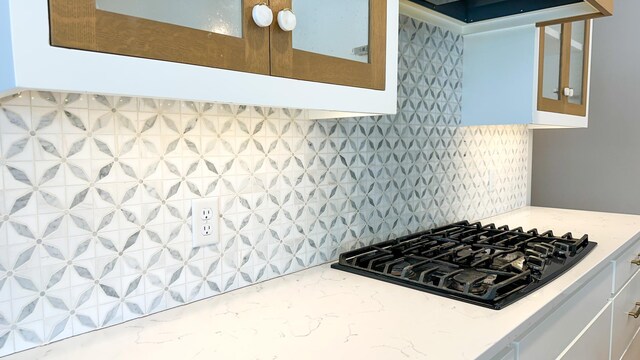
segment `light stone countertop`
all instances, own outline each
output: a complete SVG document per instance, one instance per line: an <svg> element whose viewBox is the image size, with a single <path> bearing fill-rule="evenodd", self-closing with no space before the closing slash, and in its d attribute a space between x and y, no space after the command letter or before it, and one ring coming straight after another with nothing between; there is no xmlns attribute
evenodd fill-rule
<svg viewBox="0 0 640 360"><path fill-rule="evenodd" d="M640 230L640 216L528 207L482 221L513 227L522 226L527 230L536 226L539 230L552 229L557 236L571 231L576 237L588 232L590 240L598 242L598 246L571 270L535 292L500 311L493 310L332 269L327 264L198 302L3 358L7 360L45 359L49 360L194 359L433 359L461 359L492 358L524 331L560 304L568 294L594 275L635 238Z"/></svg>

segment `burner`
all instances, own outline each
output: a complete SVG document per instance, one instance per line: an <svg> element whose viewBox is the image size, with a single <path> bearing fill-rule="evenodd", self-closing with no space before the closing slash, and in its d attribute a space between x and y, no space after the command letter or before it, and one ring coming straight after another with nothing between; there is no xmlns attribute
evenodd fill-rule
<svg viewBox="0 0 640 360"><path fill-rule="evenodd" d="M463 270L462 272L453 276L453 280L462 284L469 284L474 283L486 277L488 274L481 272L473 270Z"/></svg>
<svg viewBox="0 0 640 360"><path fill-rule="evenodd" d="M519 271L523 271L524 265L525 254L519 251L514 251L516 252L511 252L497 256L493 260L492 269L502 269L509 265Z"/></svg>
<svg viewBox="0 0 640 360"><path fill-rule="evenodd" d="M514 252L506 254L503 257L505 261L510 262L514 261L515 260L524 256L524 254L520 252Z"/></svg>
<svg viewBox="0 0 640 360"><path fill-rule="evenodd" d="M521 272L525 270L525 257L523 256L518 258L512 262L510 264L511 267Z"/></svg>
<svg viewBox="0 0 640 360"><path fill-rule="evenodd" d="M404 269L412 264L406 261L404 261L394 265L391 269L391 270L390 274L396 276L402 276L402 273ZM413 270L409 269L406 274L406 277L411 278L415 277L415 273Z"/></svg>
<svg viewBox="0 0 640 360"><path fill-rule="evenodd" d="M460 258L465 258L470 256L473 255L473 250L470 248L465 248L457 252L456 255Z"/></svg>
<svg viewBox="0 0 640 360"><path fill-rule="evenodd" d="M498 227L493 224L485 225L464 221L394 239L341 254L339 260L332 267L396 284L496 309L500 309L514 302L548 283L584 258L596 246L586 235L575 239L570 232L560 237L554 235L552 231L540 232L535 229L526 232L521 228Z"/></svg>
<svg viewBox="0 0 640 360"><path fill-rule="evenodd" d="M451 281L450 288L461 292L465 292L467 287L469 292L473 294L481 294L485 293L489 286L493 284L498 276L474 270L467 269L453 276Z"/></svg>

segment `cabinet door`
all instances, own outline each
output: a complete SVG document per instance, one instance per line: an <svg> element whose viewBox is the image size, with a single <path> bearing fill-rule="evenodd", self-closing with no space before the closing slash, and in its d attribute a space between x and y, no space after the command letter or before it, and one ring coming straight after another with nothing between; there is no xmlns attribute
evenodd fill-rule
<svg viewBox="0 0 640 360"><path fill-rule="evenodd" d="M581 116L586 116L587 103L590 35L590 19L560 24L554 24L541 27L540 32L538 94L538 110Z"/></svg>
<svg viewBox="0 0 640 360"><path fill-rule="evenodd" d="M270 3L276 17L281 10L292 9L297 19L297 27L292 31L283 31L276 23L272 25L271 40L272 45L271 64L272 75L289 78L342 85L384 90L385 86L387 0L327 0L323 1L305 0L271 0Z"/></svg>
<svg viewBox="0 0 640 360"><path fill-rule="evenodd" d="M632 342L636 333L640 327L640 318L633 317L639 311L640 295L640 272L636 272L634 276L629 281L614 298L614 306L612 326L612 342L611 359L620 359L626 349Z"/></svg>
<svg viewBox="0 0 640 360"><path fill-rule="evenodd" d="M608 359L610 351L610 337L611 329L612 307L610 302L592 322L570 345L557 359L566 360L601 359Z"/></svg>
<svg viewBox="0 0 640 360"><path fill-rule="evenodd" d="M610 295L612 280L612 269L608 267L590 280L579 290L573 294L555 310L533 328L523 338L518 341L518 354L517 359L522 360L556 359L590 323L608 303L608 299ZM601 334L608 339L608 334Z"/></svg>
<svg viewBox="0 0 640 360"><path fill-rule="evenodd" d="M640 337L637 332L635 336L635 337L630 346L629 346L621 359L624 360L635 360L640 359Z"/></svg>
<svg viewBox="0 0 640 360"><path fill-rule="evenodd" d="M561 23L547 26L541 28L540 33L540 48L539 68L538 109L541 110L555 112L562 112L563 108L563 98L561 92L562 87L563 59L563 43L566 39L565 34L565 28Z"/></svg>
<svg viewBox="0 0 640 360"><path fill-rule="evenodd" d="M131 56L264 74L269 74L269 28L258 28L252 20L252 7L264 0L194 0L186 2L171 0L49 0L51 35L51 45L56 46Z"/></svg>

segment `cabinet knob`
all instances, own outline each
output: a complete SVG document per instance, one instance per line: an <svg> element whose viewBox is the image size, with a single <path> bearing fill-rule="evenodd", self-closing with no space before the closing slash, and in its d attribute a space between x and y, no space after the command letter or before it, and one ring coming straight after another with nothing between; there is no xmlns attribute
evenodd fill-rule
<svg viewBox="0 0 640 360"><path fill-rule="evenodd" d="M628 315L633 317L637 319L639 316L640 318L640 302L636 302L635 305L636 308L632 311L627 313L629 314Z"/></svg>
<svg viewBox="0 0 640 360"><path fill-rule="evenodd" d="M564 96L569 97L573 97L574 95L574 89L572 88L564 88Z"/></svg>
<svg viewBox="0 0 640 360"><path fill-rule="evenodd" d="M273 13L271 9L264 3L253 6L252 15L253 19L256 25L260 27L267 27L271 25L273 21Z"/></svg>
<svg viewBox="0 0 640 360"><path fill-rule="evenodd" d="M636 260L631 260L631 264L640 266L640 255L639 253L638 258L634 259Z"/></svg>
<svg viewBox="0 0 640 360"><path fill-rule="evenodd" d="M282 30L286 32L293 31L296 27L297 23L297 19L295 13L290 9L287 8L282 10L278 13L277 19L279 26Z"/></svg>

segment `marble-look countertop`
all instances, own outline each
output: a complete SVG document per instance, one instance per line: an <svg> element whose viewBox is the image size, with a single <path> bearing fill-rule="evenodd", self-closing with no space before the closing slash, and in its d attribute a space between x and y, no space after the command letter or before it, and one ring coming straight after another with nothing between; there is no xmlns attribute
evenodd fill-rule
<svg viewBox="0 0 640 360"><path fill-rule="evenodd" d="M599 244L594 250L572 269L546 286L500 311L496 311L332 269L327 264L136 320L6 357L7 360L44 359L48 360L193 359L392 359L462 359L491 358L560 303L566 296L600 270L634 238L640 229L640 216L528 207L482 221L543 230L551 229L558 235L571 231L575 235L586 233Z"/></svg>

